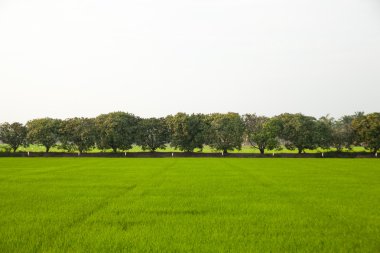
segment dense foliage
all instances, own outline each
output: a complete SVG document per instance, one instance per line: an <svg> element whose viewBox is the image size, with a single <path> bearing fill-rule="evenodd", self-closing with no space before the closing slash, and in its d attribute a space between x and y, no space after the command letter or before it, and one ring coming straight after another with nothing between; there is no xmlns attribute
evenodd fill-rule
<svg viewBox="0 0 380 253"><path fill-rule="evenodd" d="M279 139L277 136L279 129L274 120L270 118L263 116L258 116L254 114L247 114L243 116L244 119L246 139L251 146L259 150L261 154L264 154L265 150L272 150L278 148L280 148L280 144Z"/></svg>
<svg viewBox="0 0 380 253"><path fill-rule="evenodd" d="M313 117L307 116L300 114L292 114L286 113L280 115L275 118L275 120L279 128L278 135L284 142L285 147L291 150L297 149L300 154L306 149L314 149L318 147L317 124L317 120Z"/></svg>
<svg viewBox="0 0 380 253"><path fill-rule="evenodd" d="M380 113L365 114L361 112L351 115L346 115L339 119L335 119L327 115L318 119L299 113L294 114L286 113L272 117L258 116L254 114L246 114L242 116L236 113L193 114L179 113L162 118L140 118L132 114L124 112L114 112L106 114L102 114L95 118L72 118L64 120L47 118L30 120L24 125L18 122L0 124L0 142L8 145L8 149L15 151L21 146L29 144L36 144L43 145L47 152L56 145L69 151L85 152L95 147L102 150L111 149L115 152L129 150L134 145L141 146L143 150L155 151L159 149L164 149L169 145L181 151L192 152L197 149L202 150L205 145L225 153L232 150L238 150L244 145L249 145L259 150L262 155L267 150L280 149L284 147L291 150L296 150L300 153L319 148L328 149L333 148L338 152L357 146L361 146L375 153L380 149Z"/></svg>
<svg viewBox="0 0 380 253"><path fill-rule="evenodd" d="M135 141L136 134L138 122L138 118L131 114L123 112L111 112L113 113L103 114L99 116L95 119L95 122L97 130L97 144L100 149L106 149L111 148L116 153L118 149L122 150L126 150L130 149Z"/></svg>
<svg viewBox="0 0 380 253"><path fill-rule="evenodd" d="M60 136L60 132L61 120L48 118L42 118L40 119L35 119L27 122L26 126L28 130L27 137L28 142L45 146L47 152L49 152L50 148L56 144L59 140Z"/></svg>
<svg viewBox="0 0 380 253"><path fill-rule="evenodd" d="M86 151L90 149L95 146L96 140L96 131L94 119L84 118L71 118L66 120L62 122L60 129L60 141L63 148L69 151L77 150L81 153Z"/></svg>
<svg viewBox="0 0 380 253"><path fill-rule="evenodd" d="M189 115L184 113L178 113L173 116L171 115L166 118L171 137L170 140L171 146L175 147L182 151L189 152L193 152L193 150L197 148L202 149L206 141L207 131L207 121L204 115L198 114L193 114Z"/></svg>
<svg viewBox="0 0 380 253"><path fill-rule="evenodd" d="M209 145L217 150L220 150L226 153L230 150L236 149L240 150L243 142L244 124L242 119L239 114L235 113L230 113L224 114L216 113L211 115L210 114L210 119L211 125L208 137Z"/></svg>
<svg viewBox="0 0 380 253"><path fill-rule="evenodd" d="M26 143L27 132L27 128L23 125L20 123L16 122L11 124L7 123L0 124L0 140L8 144L15 153L18 148L18 147Z"/></svg>
<svg viewBox="0 0 380 253"><path fill-rule="evenodd" d="M142 147L143 150L149 150L153 152L157 149L165 149L166 145L169 141L169 131L166 125L166 122L164 118L149 118L147 119L143 119L139 121L136 136L136 144Z"/></svg>
<svg viewBox="0 0 380 253"><path fill-rule="evenodd" d="M352 124L357 137L358 142L362 145L370 150L375 153L380 149L380 113L371 113L373 114L364 115L360 117L357 117L353 120Z"/></svg>

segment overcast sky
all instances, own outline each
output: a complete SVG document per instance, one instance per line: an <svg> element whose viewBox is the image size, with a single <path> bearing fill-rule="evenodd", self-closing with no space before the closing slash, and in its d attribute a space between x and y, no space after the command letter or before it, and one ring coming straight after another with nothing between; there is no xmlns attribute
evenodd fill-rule
<svg viewBox="0 0 380 253"><path fill-rule="evenodd" d="M0 121L18 121L25 122L30 119L47 116L61 118L80 116L90 117L113 111L127 111L143 117L162 116L179 112L253 112L270 116L286 112L299 112L318 117L329 113L335 117L360 111L371 112L380 110L380 0L159 0L87 0L0 0Z"/></svg>

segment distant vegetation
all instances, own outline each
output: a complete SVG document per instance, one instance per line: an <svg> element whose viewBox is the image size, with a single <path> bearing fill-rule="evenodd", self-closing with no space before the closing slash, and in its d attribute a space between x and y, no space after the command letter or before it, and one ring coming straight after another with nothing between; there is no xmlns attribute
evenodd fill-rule
<svg viewBox="0 0 380 253"><path fill-rule="evenodd" d="M298 113L294 114L286 113L272 117L258 116L254 114L240 115L236 113L193 114L179 113L162 118L141 118L129 113L121 112L106 113L94 118L70 118L65 120L46 118L29 120L25 125L17 122L0 124L0 140L3 144L3 150L16 152L20 147L28 151L36 151L28 147L39 145L44 147L44 151L49 152L52 148L81 153L95 150L102 151L110 150L114 152L131 150L139 146L141 150L155 151L168 149L188 152L201 151L206 148L213 151L232 152L249 146L263 154L267 151L284 149L301 153L316 150L334 150L338 152L356 147L361 147L375 154L380 148L380 113L358 113L337 119L327 116L318 119Z"/></svg>

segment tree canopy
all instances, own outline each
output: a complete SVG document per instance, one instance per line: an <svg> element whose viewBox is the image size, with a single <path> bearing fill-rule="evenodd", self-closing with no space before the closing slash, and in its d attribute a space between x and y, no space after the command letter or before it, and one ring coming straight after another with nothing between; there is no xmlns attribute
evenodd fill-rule
<svg viewBox="0 0 380 253"><path fill-rule="evenodd" d="M236 149L240 150L242 146L244 130L244 123L242 119L239 114L230 112L225 114L215 113L210 115L211 123L208 140L211 147L217 150L220 150L226 153L229 151Z"/></svg>
<svg viewBox="0 0 380 253"><path fill-rule="evenodd" d="M366 148L370 150L375 153L380 149L380 113L373 113L361 116L355 118L352 123L354 131L357 135L357 140Z"/></svg>
<svg viewBox="0 0 380 253"><path fill-rule="evenodd" d="M102 149L106 149L111 148L116 153L118 149L123 150L127 150L132 148L132 144L135 142L135 138L137 129L137 124L139 119L132 114L123 112L111 112L113 113L103 114L98 116L95 120L98 135L97 146Z"/></svg>
<svg viewBox="0 0 380 253"><path fill-rule="evenodd" d="M164 118L150 118L146 119L141 119L138 124L138 128L136 136L136 144L141 146L143 150L149 150L153 152L157 149L162 148L160 149L165 149L166 145L169 141L169 132Z"/></svg>
<svg viewBox="0 0 380 253"><path fill-rule="evenodd" d="M61 124L60 131L60 141L63 148L69 151L78 150L80 153L85 152L95 146L96 138L96 131L94 119L84 118L72 118L64 120Z"/></svg>
<svg viewBox="0 0 380 253"><path fill-rule="evenodd" d="M192 114L180 113L162 118L140 118L132 114L124 112L112 112L107 114L102 114L94 118L71 118L64 120L48 118L42 118L30 120L24 125L20 123L6 123L0 124L0 142L8 145L2 145L1 149L16 151L21 145L34 144L43 145L47 152L56 145L70 151L86 152L96 147L102 150L111 149L115 152L129 150L135 145L141 146L143 150L155 151L159 149L165 149L168 145L185 152L192 152L196 149L203 149L206 144L213 149L226 153L248 144L257 149L263 154L267 150L280 149L284 147L291 150L297 149L300 154L308 149L327 149L335 148L338 153L353 146L361 146L375 153L380 149L379 139L380 117L378 112L367 114L361 112L344 116L337 120L327 115L318 119L299 113L294 114L286 113L271 117L259 116L255 114L246 114L241 116L237 113Z"/></svg>
<svg viewBox="0 0 380 253"><path fill-rule="evenodd" d="M57 143L59 139L60 133L59 134L60 125L62 121L58 119L46 118L39 119L35 119L27 122L26 126L28 130L27 138L30 143L39 144L45 146L47 152L49 152L50 148Z"/></svg>
<svg viewBox="0 0 380 253"><path fill-rule="evenodd" d="M246 138L252 147L257 148L263 155L266 149L271 150L281 147L277 136L279 130L278 125L275 124L273 120L267 117L263 116L258 116L255 114L245 114L243 117L244 119Z"/></svg>
<svg viewBox="0 0 380 253"><path fill-rule="evenodd" d="M332 126L332 137L331 146L335 148L339 152L340 152L345 148L350 150L355 140L354 130L352 124L352 122L355 117L354 115L347 115L342 117L338 120L334 121L334 123Z"/></svg>
<svg viewBox="0 0 380 253"><path fill-rule="evenodd" d="M195 148L202 149L204 144L206 140L207 127L207 123L205 120L205 116L200 114L193 114L189 115L185 113L178 113L173 116L171 115L166 118L167 122L170 132L170 140L171 146L177 148L182 151L189 152L193 152Z"/></svg>
<svg viewBox="0 0 380 253"><path fill-rule="evenodd" d="M279 136L284 142L285 147L291 150L297 149L299 154L305 151L305 149L314 149L318 147L319 141L317 134L317 123L315 118L310 116L306 116L300 113L294 114L285 113L278 116L274 119L279 128Z"/></svg>
<svg viewBox="0 0 380 253"><path fill-rule="evenodd" d="M26 144L27 129L23 124L16 122L15 122L11 124L10 123L6 123L0 124L0 140L10 146L14 152L22 145Z"/></svg>

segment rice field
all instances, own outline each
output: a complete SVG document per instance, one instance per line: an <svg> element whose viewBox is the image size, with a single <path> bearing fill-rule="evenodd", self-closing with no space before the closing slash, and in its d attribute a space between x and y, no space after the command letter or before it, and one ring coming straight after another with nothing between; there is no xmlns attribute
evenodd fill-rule
<svg viewBox="0 0 380 253"><path fill-rule="evenodd" d="M200 159L184 158L145 159L75 158L0 158L0 252L372 252L380 252L380 159L242 159L204 158Z"/></svg>

